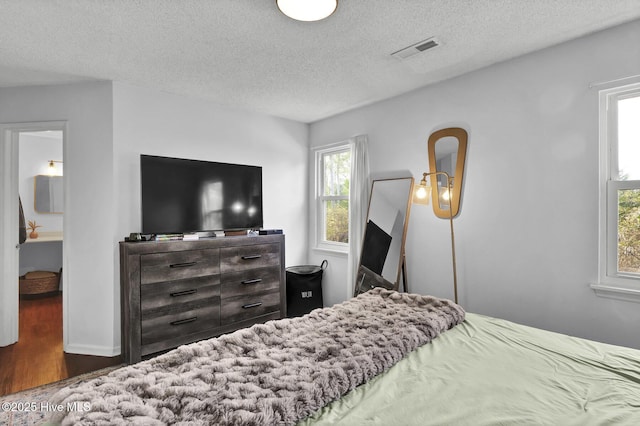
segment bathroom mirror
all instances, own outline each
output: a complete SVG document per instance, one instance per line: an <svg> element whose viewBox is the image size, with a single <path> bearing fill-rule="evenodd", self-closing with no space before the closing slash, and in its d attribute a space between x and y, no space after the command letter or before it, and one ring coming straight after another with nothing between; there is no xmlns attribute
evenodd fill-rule
<svg viewBox="0 0 640 426"><path fill-rule="evenodd" d="M55 213L59 214L63 213L63 176L58 176L39 175L35 176L34 209L37 213Z"/></svg>
<svg viewBox="0 0 640 426"><path fill-rule="evenodd" d="M431 180L432 196L434 213L441 218L455 217L459 212L466 154L468 134L463 128L445 128L432 133L428 141L429 168L431 173L438 172L446 172L450 177L450 181L445 180L447 176L431 174Z"/></svg>
<svg viewBox="0 0 640 426"><path fill-rule="evenodd" d="M404 260L404 249L411 204L411 198L414 180L412 176L407 178L398 178L374 180L372 184L360 260L356 278L355 295L365 292L374 287L379 286L391 289L398 290L401 273L406 291L406 276L403 270Z"/></svg>

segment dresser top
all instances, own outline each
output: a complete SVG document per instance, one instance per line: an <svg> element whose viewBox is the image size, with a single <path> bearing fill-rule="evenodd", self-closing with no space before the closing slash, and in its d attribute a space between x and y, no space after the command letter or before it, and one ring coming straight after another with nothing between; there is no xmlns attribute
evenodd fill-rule
<svg viewBox="0 0 640 426"><path fill-rule="evenodd" d="M271 235L245 236L233 236L209 238L190 241L179 240L163 241L152 241L130 242L124 241L120 242L121 250L127 254L139 254L199 249L242 246L260 244L279 243L284 242L284 234L273 234Z"/></svg>

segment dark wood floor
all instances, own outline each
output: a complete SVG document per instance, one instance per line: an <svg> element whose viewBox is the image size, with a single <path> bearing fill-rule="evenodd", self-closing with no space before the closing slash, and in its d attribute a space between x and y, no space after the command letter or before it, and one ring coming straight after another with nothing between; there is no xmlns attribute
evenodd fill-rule
<svg viewBox="0 0 640 426"><path fill-rule="evenodd" d="M52 296L25 299L21 298L19 312L19 342L5 347L0 347L0 396L5 395L60 380L121 363L121 356L111 357L105 357L69 354L63 353L62 316L62 297L60 293Z"/></svg>

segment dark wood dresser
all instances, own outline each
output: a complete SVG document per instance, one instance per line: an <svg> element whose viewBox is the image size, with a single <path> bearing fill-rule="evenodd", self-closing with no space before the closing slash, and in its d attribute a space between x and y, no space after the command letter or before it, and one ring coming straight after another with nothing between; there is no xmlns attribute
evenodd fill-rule
<svg viewBox="0 0 640 426"><path fill-rule="evenodd" d="M193 241L120 242L122 352L125 362L134 363L149 355L185 344L216 336L258 323L286 317L286 305L284 256L285 252L284 235L224 237Z"/></svg>

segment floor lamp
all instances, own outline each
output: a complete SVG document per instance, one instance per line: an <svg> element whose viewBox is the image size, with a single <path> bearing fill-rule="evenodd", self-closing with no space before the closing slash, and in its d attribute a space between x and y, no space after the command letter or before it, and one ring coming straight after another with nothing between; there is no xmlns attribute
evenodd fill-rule
<svg viewBox="0 0 640 426"><path fill-rule="evenodd" d="M454 289L454 299L455 303L458 303L457 285L457 278L456 257L453 218L453 214L451 198L451 192L453 185L453 179L448 173L441 171L435 171L437 172L423 173L423 177L414 191L413 199L413 203L428 205L431 193L431 189L427 183L427 176L444 176L448 187L442 189L440 196L447 202L449 215L451 241L453 277ZM440 201L434 199L434 203Z"/></svg>

